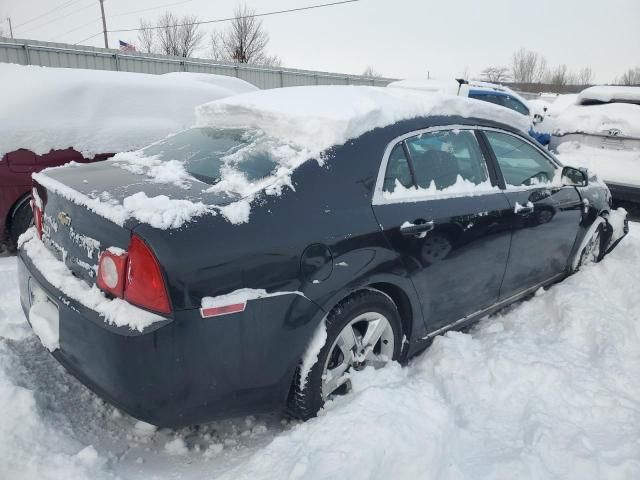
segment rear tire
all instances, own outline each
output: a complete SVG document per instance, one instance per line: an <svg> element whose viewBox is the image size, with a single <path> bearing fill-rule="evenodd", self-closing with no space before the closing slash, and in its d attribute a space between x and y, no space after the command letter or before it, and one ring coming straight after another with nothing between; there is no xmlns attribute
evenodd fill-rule
<svg viewBox="0 0 640 480"><path fill-rule="evenodd" d="M26 201L13 212L10 222L8 234L8 239L10 243L9 248L12 252L16 250L19 236L27 230L33 223L33 216L29 201Z"/></svg>
<svg viewBox="0 0 640 480"><path fill-rule="evenodd" d="M300 369L296 372L288 401L288 413L295 418L306 420L315 416L327 400L350 391L349 372L361 369L367 366L381 367L388 362L399 358L402 347L402 330L400 317L397 307L390 298L381 292L366 290L352 295L336 306L327 317L325 322L327 337L315 363L303 380Z"/></svg>

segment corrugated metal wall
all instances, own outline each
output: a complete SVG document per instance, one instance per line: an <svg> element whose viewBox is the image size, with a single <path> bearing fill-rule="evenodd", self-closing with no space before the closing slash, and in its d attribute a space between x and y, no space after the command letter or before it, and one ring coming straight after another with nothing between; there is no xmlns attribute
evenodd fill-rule
<svg viewBox="0 0 640 480"><path fill-rule="evenodd" d="M0 62L53 67L110 70L156 74L178 71L184 71L227 75L239 77L262 89L306 85L364 85L385 86L394 79L385 78L372 78L334 73L281 68L262 67L242 64L232 64L204 59L189 59L153 54L147 54L83 46L29 40L0 38Z"/></svg>

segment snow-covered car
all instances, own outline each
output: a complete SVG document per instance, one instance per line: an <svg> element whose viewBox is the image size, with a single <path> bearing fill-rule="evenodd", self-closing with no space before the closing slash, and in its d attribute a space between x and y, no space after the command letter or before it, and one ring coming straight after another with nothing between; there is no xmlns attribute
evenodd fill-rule
<svg viewBox="0 0 640 480"><path fill-rule="evenodd" d="M31 174L45 168L64 164L72 161L85 163L103 160L120 151L134 150L191 126L195 120L194 109L197 105L235 94L258 90L253 85L236 78L216 75L183 73L160 75L90 70L48 68L10 64L0 64L0 77L2 81L0 92L0 216L0 244L7 242L10 247L15 246L18 237L29 226L31 217L30 198Z"/></svg>
<svg viewBox="0 0 640 480"><path fill-rule="evenodd" d="M606 182L615 198L622 200L640 201L640 87L597 86L585 89L577 97L574 103L561 111L553 120L553 132L550 148L576 164L588 168L599 175Z"/></svg>
<svg viewBox="0 0 640 480"><path fill-rule="evenodd" d="M102 163L49 169L34 175L34 226L22 237L17 259L22 308L39 339L69 371L105 399L140 419L156 425L173 426L206 422L212 418L286 409L299 418L313 417L327 400L350 391L352 374L366 367L380 367L392 360L403 361L425 348L436 335L465 326L574 272L583 262L600 260L627 233L626 214L611 209L607 187L588 180L584 171L564 166L527 136L528 120L504 107L452 96L425 95L407 90L369 87L296 87L262 91L216 101L198 108L198 125L136 152L120 154Z"/></svg>

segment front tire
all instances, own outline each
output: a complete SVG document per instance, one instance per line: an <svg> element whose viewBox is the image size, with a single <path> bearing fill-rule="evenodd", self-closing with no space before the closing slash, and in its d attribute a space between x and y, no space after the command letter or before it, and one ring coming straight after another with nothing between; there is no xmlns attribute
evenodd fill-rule
<svg viewBox="0 0 640 480"><path fill-rule="evenodd" d="M603 253L604 230L603 225L600 225L592 235L588 242L580 253L580 259L577 266L578 271L582 266L597 263L602 259Z"/></svg>
<svg viewBox="0 0 640 480"><path fill-rule="evenodd" d="M350 296L334 308L327 317L325 322L327 337L315 363L309 371L305 378L301 378L300 368L296 374L288 401L288 411L292 416L304 420L314 417L328 399L348 393L351 389L349 374L368 366L379 368L389 362L399 358L402 346L402 332L400 316L395 304L386 294L372 290L366 290Z"/></svg>

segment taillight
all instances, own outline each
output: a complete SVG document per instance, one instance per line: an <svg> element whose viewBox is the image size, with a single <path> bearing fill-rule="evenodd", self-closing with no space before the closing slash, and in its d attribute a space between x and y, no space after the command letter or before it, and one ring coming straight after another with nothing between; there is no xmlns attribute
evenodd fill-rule
<svg viewBox="0 0 640 480"><path fill-rule="evenodd" d="M128 255L124 250L109 248L101 254L99 261L97 280L97 284L99 288L115 296L122 298L124 294L126 268Z"/></svg>
<svg viewBox="0 0 640 480"><path fill-rule="evenodd" d="M128 260L125 283L124 298L131 303L162 313L170 313L171 310L168 295L160 267L154 255L144 241L135 235L132 235L128 251Z"/></svg>
<svg viewBox="0 0 640 480"><path fill-rule="evenodd" d="M100 257L97 278L98 287L115 296L122 298L135 305L160 313L170 313L171 309L168 295L161 270L156 258L144 241L133 234L127 252L107 248Z"/></svg>

